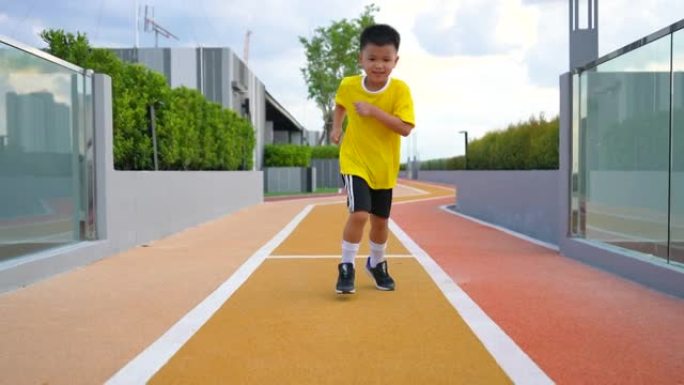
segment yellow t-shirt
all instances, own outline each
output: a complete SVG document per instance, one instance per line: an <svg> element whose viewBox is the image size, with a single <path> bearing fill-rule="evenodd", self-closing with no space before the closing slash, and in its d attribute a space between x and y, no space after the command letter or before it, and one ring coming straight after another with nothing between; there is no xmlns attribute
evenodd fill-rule
<svg viewBox="0 0 684 385"><path fill-rule="evenodd" d="M399 170L401 136L374 118L361 116L357 113L353 103L358 102L366 102L373 105L411 125L415 125L413 103L409 88L402 80L390 78L383 89L376 91L368 91L363 84L364 76L359 75L344 78L341 82L335 98L335 103L345 108L348 120L348 124L341 143L340 154L340 172L344 174L355 175L364 179L372 189L389 189L395 186Z"/></svg>

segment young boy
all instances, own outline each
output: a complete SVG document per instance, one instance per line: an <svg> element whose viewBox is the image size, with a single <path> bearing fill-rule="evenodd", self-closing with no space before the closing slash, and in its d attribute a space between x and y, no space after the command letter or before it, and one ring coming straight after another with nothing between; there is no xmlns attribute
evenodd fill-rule
<svg viewBox="0 0 684 385"><path fill-rule="evenodd" d="M343 233L341 262L338 267L339 274L336 289L337 293L351 294L355 292L355 259L366 223L370 217L370 254L364 266L379 290L394 290L395 284L388 272L385 250L388 234L388 222L392 200L392 191L398 175L400 159L400 136L408 136L415 124L412 98L408 86L400 80L389 78L397 63L400 38L398 32L390 26L381 24L368 27L362 33L360 39L360 64L366 74L343 78L337 92L331 139L335 143L339 143L342 133L342 123L346 113L348 123L340 149L340 168L346 189L349 214Z"/></svg>

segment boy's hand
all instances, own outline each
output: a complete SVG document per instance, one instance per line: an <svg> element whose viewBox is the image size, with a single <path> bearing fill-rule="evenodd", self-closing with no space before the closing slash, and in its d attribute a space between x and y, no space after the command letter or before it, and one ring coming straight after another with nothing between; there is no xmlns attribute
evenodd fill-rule
<svg viewBox="0 0 684 385"><path fill-rule="evenodd" d="M335 144L339 144L340 138L343 130L334 128L331 131L330 136L330 140Z"/></svg>
<svg viewBox="0 0 684 385"><path fill-rule="evenodd" d="M376 107L369 103L365 102L355 102L354 104L356 111L360 116L367 117L372 116L374 111Z"/></svg>

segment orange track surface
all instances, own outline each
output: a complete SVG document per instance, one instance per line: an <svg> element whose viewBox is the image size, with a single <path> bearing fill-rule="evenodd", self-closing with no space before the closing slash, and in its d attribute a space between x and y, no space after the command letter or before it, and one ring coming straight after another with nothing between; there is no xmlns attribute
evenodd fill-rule
<svg viewBox="0 0 684 385"><path fill-rule="evenodd" d="M337 260L311 259L267 260L250 278L167 364L151 380L150 384L379 384L511 384L509 380L459 316L448 303L415 259L404 258L391 261L391 268L400 286L396 292L379 292L362 273L357 276L357 293L353 295L336 295L334 289Z"/></svg>
<svg viewBox="0 0 684 385"><path fill-rule="evenodd" d="M274 383L269 373L282 374L275 383L331 383L340 368L351 370L349 383L375 383L366 376L368 366L399 384L465 383L508 383L498 368L414 259L392 259L389 268L397 277L398 291L390 293L377 292L359 270L356 296L333 295L336 259L327 259L268 259L153 379L154 383ZM150 247L134 249L13 292L0 294L0 384L101 384L153 342L225 280L308 203L335 203L316 208L274 255L333 255L339 253L340 218L345 216L340 197L264 203L153 243ZM398 187L391 217L557 384L684 384L684 302L559 255L555 252L440 210L439 205L454 203L454 190L444 186L401 181L423 192ZM406 249L393 237L389 247L391 254L406 254ZM321 350L329 345L338 346L351 345L344 355ZM389 331L387 346L375 338L380 330ZM307 362L328 362L312 369ZM188 378L190 367L201 371ZM336 322L347 315L349 322Z"/></svg>

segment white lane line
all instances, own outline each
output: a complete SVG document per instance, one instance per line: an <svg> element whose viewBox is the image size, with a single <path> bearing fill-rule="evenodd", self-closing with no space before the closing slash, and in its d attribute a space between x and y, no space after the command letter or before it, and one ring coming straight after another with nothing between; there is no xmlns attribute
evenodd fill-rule
<svg viewBox="0 0 684 385"><path fill-rule="evenodd" d="M411 180L411 184L424 186L427 187L432 188L439 189L450 192L454 192L455 188L456 187L448 187L441 185L437 184L425 183L419 181L413 180ZM401 183L401 181L397 183Z"/></svg>
<svg viewBox="0 0 684 385"><path fill-rule="evenodd" d="M410 199L398 201L394 201L393 200L392 205L401 205L409 203L424 202L442 199L449 198L453 199L453 196L443 195L442 196L438 196L426 198L420 198L418 197L414 199Z"/></svg>
<svg viewBox="0 0 684 385"><path fill-rule="evenodd" d="M443 293L447 299L491 354L504 371L515 384L550 384L554 383L510 337L452 280L433 259L408 236L391 218L389 224L390 229L416 258Z"/></svg>
<svg viewBox="0 0 684 385"><path fill-rule="evenodd" d="M491 223L487 222L481 220L467 215L453 211L449 209L449 205L444 205L439 208L450 214L464 218L477 223L503 232L526 241L546 248L555 251L559 251L559 247L553 244L545 242L514 231Z"/></svg>
<svg viewBox="0 0 684 385"><path fill-rule="evenodd" d="M105 384L116 385L143 384L149 381L152 377L209 319L248 278L277 246L284 241L302 220L312 209L314 205L308 205L297 215L277 234L243 263L229 279L175 324L162 336L109 379Z"/></svg>
<svg viewBox="0 0 684 385"><path fill-rule="evenodd" d="M425 195L429 194L429 192L403 183L398 183L397 185L402 187L403 188L410 190L418 194L419 195Z"/></svg>
<svg viewBox="0 0 684 385"><path fill-rule="evenodd" d="M268 257L268 259L341 259L340 255L273 255ZM413 258L413 255L403 254L389 254L385 256L390 259L395 258ZM357 256L356 259L363 259L367 258L367 256Z"/></svg>

